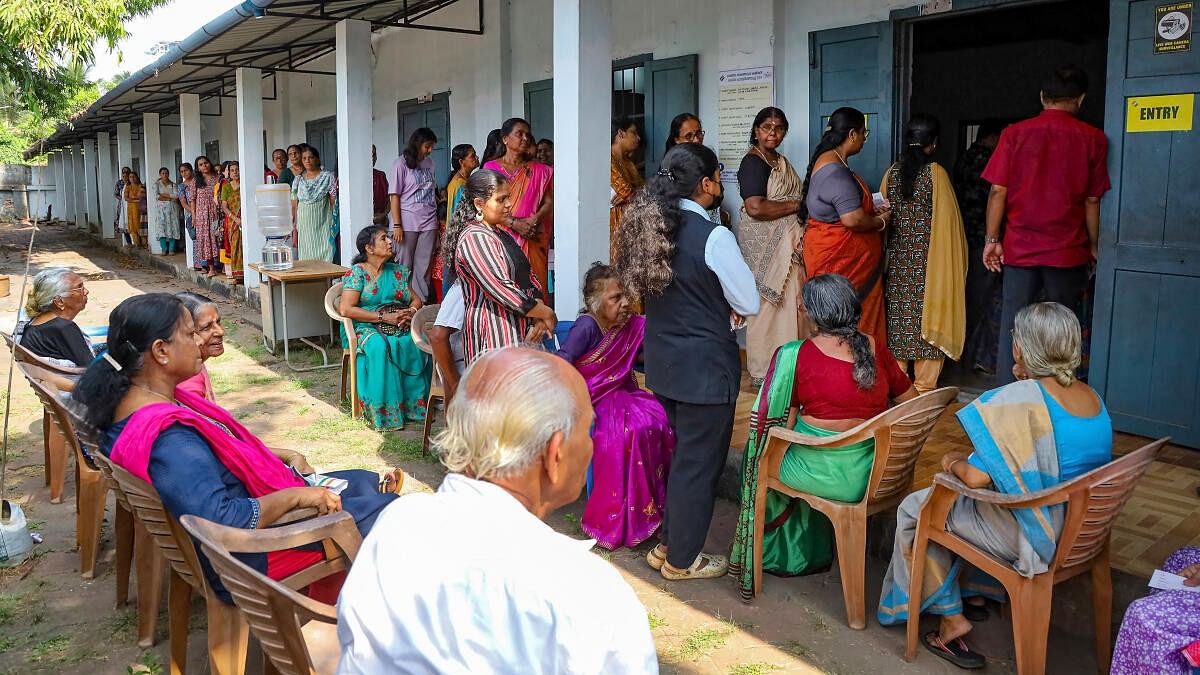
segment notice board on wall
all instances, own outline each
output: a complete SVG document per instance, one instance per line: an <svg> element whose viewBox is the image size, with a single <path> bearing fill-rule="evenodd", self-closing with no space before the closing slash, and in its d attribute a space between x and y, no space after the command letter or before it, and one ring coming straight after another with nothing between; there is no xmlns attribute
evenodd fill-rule
<svg viewBox="0 0 1200 675"><path fill-rule="evenodd" d="M718 158L721 164L722 182L736 182L736 174L742 158L748 148L751 127L755 116L762 108L774 105L773 66L762 66L750 68L724 70L719 73L718 108Z"/></svg>
<svg viewBox="0 0 1200 675"><path fill-rule="evenodd" d="M1154 54L1165 54L1190 51L1193 13L1193 1L1160 4L1155 7L1155 28L1153 44Z"/></svg>

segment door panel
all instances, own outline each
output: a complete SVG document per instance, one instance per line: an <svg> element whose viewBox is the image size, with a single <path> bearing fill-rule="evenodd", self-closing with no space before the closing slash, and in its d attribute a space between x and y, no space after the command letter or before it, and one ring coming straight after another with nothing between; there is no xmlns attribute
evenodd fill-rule
<svg viewBox="0 0 1200 675"><path fill-rule="evenodd" d="M431 156L434 163L435 182L441 187L448 182L450 171L450 154L454 144L451 139L450 128L448 93L435 94L430 102L420 103L415 99L398 102L399 131L398 136L398 155L403 152L413 131L421 127L426 127L432 130L437 137L438 141ZM476 148L477 152L482 156L483 148Z"/></svg>
<svg viewBox="0 0 1200 675"><path fill-rule="evenodd" d="M336 173L338 157L336 116L332 116L306 122L306 142L316 148L320 156L322 168Z"/></svg>
<svg viewBox="0 0 1200 675"><path fill-rule="evenodd" d="M874 23L810 33L810 108L811 148L817 145L830 116L839 107L850 106L866 114L870 137L862 152L851 160L851 167L865 179L869 186L879 186L884 170L892 163L893 149L892 113L893 29L891 22ZM798 164L807 165L807 158L792 158Z"/></svg>
<svg viewBox="0 0 1200 675"><path fill-rule="evenodd" d="M1200 51L1153 55L1154 0L1110 0L1110 30L1105 132L1109 140L1109 167L1114 187L1102 200L1101 234L1093 328L1091 382L1105 398L1117 429L1148 436L1170 435L1179 444L1200 448L1200 138L1197 131L1125 133L1127 97L1169 93L1200 93Z"/></svg>
<svg viewBox="0 0 1200 675"><path fill-rule="evenodd" d="M539 81L524 83L524 117L531 127L531 131L537 140L547 138L554 139L553 78ZM478 153L482 156L484 148L477 148Z"/></svg>
<svg viewBox="0 0 1200 675"><path fill-rule="evenodd" d="M692 54L673 58L651 61L646 64L645 101L645 136L643 142L646 152L645 176L654 175L663 156L670 123L674 116L682 112L698 113L697 55Z"/></svg>

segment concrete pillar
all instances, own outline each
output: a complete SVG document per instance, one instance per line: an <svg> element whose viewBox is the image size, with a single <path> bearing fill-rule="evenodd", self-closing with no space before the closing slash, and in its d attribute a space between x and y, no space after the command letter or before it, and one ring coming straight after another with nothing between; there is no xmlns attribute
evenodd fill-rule
<svg viewBox="0 0 1200 675"><path fill-rule="evenodd" d="M63 165L61 153L55 152L48 155L48 164L50 172L53 177L55 188L52 203L53 207L52 214L54 218L62 218L64 211L63 205L66 198L66 194L65 183L63 173Z"/></svg>
<svg viewBox="0 0 1200 675"><path fill-rule="evenodd" d="M573 318L582 304L582 279L592 261L608 259L608 191L595 188L609 183L609 155L605 153L608 137L595 131L610 125L611 93L611 53L610 34L611 0L554 0L553 19L554 125L556 149L554 211L555 233L554 250L555 310L560 319Z"/></svg>
<svg viewBox="0 0 1200 675"><path fill-rule="evenodd" d="M254 199L256 188L263 183L263 165L264 161L263 128L262 71L254 68L238 68L235 75L236 91L236 106L241 199L242 237L245 287L248 294L259 285L259 275L248 266L261 260L261 252L266 240L257 222L257 212Z"/></svg>
<svg viewBox="0 0 1200 675"><path fill-rule="evenodd" d="M90 230L91 224L99 225L102 219L100 205L101 200L98 188L97 167L97 156L95 142L91 140L85 140L82 145L83 149L84 179L86 194L87 226Z"/></svg>
<svg viewBox="0 0 1200 675"><path fill-rule="evenodd" d="M113 187L117 178L114 174L110 136L109 132L98 132L96 139L97 175L100 221L101 219L101 231L103 238L110 239L115 237L116 205L113 194Z"/></svg>
<svg viewBox="0 0 1200 675"><path fill-rule="evenodd" d="M74 145L72 154L73 164L73 182L75 205L75 224L78 229L86 230L88 221L86 183L85 174L84 148L82 142Z"/></svg>
<svg viewBox="0 0 1200 675"><path fill-rule="evenodd" d="M203 154L203 148L201 128L200 101L198 94L181 94L179 98L180 114L180 125L182 156L183 161L193 165L193 171L195 158ZM187 260L190 265L193 260L194 241L185 233L184 237Z"/></svg>
<svg viewBox="0 0 1200 675"><path fill-rule="evenodd" d="M143 139L144 143L142 176L139 176L147 192L146 204L147 210L148 235L151 239L148 244L148 248L151 254L158 254L161 250L156 239L152 239L158 230L156 201L157 200L155 183L158 179L159 160L161 159L161 133L159 113L143 113Z"/></svg>
<svg viewBox="0 0 1200 675"><path fill-rule="evenodd" d="M358 20L342 20L336 26L335 68L336 72L336 101L339 180L340 238L341 264L349 266L356 253L355 242L357 234L371 224L373 216L372 195L372 166L370 156L372 133L372 102L371 29L369 22Z"/></svg>
<svg viewBox="0 0 1200 675"><path fill-rule="evenodd" d="M60 218L64 221L73 222L75 218L74 184L73 179L73 148L69 146L63 148L60 154L62 165L62 175L63 179L62 186L61 213Z"/></svg>
<svg viewBox="0 0 1200 675"><path fill-rule="evenodd" d="M133 157L131 135L131 123L117 123L117 159L118 177L120 169L125 168L132 168L132 161Z"/></svg>

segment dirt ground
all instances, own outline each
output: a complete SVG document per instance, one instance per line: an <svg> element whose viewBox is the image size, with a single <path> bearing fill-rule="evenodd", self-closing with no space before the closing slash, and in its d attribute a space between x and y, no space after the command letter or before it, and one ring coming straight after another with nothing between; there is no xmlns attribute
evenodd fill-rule
<svg viewBox="0 0 1200 675"><path fill-rule="evenodd" d="M705 582L668 583L644 564L646 544L640 550L596 551L619 568L645 605L664 673L724 673L751 675L775 672L814 673L950 673L958 670L923 651L913 663L903 661L903 628L882 628L872 620L864 632L847 628L837 572L793 579L765 578L763 595L752 605L741 603L731 578ZM74 538L74 487L69 480L62 504L50 505L43 477L41 445L41 406L19 374L14 378L4 496L23 505L32 528L44 537L32 560L15 568L0 570L0 673L161 673L167 658L165 599L158 625L158 645L145 651L137 647L135 603L115 606L110 499L96 579L81 580ZM420 428L382 435L351 419L338 399L338 369L293 373L263 347L257 311L238 303L222 302L227 348L226 355L209 363L220 402L271 445L301 449L318 469L403 467L412 477L405 491L431 490L445 473L420 450ZM57 264L72 267L89 277L89 305L77 321L84 326L105 324L110 310L132 293L187 290L175 277L139 266L133 258L88 244L83 236L53 224L38 230L32 271ZM30 228L0 224L0 274L11 275L12 294L0 300L0 329L9 332L13 327ZM989 673L1013 672L1010 626L995 615L976 630L975 646L990 657ZM1049 672L1094 672L1090 641L1073 640L1053 649ZM736 504L720 501L709 537L709 551L726 552L736 518ZM207 671L202 602L196 601L189 644L189 671ZM582 500L549 518L551 526L577 536ZM868 612L872 615L883 571L877 560L868 562ZM1 349L0 384L8 380L9 351ZM299 359L315 363L317 354L309 349Z"/></svg>

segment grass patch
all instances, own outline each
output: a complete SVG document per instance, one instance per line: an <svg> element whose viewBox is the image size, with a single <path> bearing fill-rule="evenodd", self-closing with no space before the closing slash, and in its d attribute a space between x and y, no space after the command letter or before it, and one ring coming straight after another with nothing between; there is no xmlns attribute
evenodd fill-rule
<svg viewBox="0 0 1200 675"><path fill-rule="evenodd" d="M124 641L133 641L136 637L137 613L135 608L125 608L117 612L110 621L110 630L112 635Z"/></svg>
<svg viewBox="0 0 1200 675"><path fill-rule="evenodd" d="M778 670L780 670L780 666L768 663L758 662L759 663L742 664L732 667L729 671L729 675L761 675Z"/></svg>
<svg viewBox="0 0 1200 675"><path fill-rule="evenodd" d="M70 638L62 635L56 635L33 646L31 652L31 659L34 661L41 661L51 659L59 660L63 657L70 643Z"/></svg>
<svg viewBox="0 0 1200 675"><path fill-rule="evenodd" d="M647 613L649 625L651 630L656 630L669 624L666 618L659 615L652 611Z"/></svg>
<svg viewBox="0 0 1200 675"><path fill-rule="evenodd" d="M815 656L813 650L797 640L791 640L779 643L774 643L774 646L791 655L804 659L810 659Z"/></svg>
<svg viewBox="0 0 1200 675"><path fill-rule="evenodd" d="M160 662L156 653L152 652L144 652L135 663L127 667L127 675L163 675L164 669Z"/></svg>
<svg viewBox="0 0 1200 675"><path fill-rule="evenodd" d="M10 636L5 635L5 636L0 637L0 654L6 653L12 650L17 645L17 641Z"/></svg>
<svg viewBox="0 0 1200 675"><path fill-rule="evenodd" d="M582 536L583 534L579 515L572 513L567 513L563 515L563 520L571 526L572 534L578 536Z"/></svg>
<svg viewBox="0 0 1200 675"><path fill-rule="evenodd" d="M6 625L16 617L19 603L19 597L10 595L0 595L0 626Z"/></svg>
<svg viewBox="0 0 1200 675"><path fill-rule="evenodd" d="M342 415L321 417L312 422L306 427L295 428L287 434L291 438L308 441L317 441L338 439L348 434L352 434L359 431L370 431L370 427L363 420L358 420Z"/></svg>
<svg viewBox="0 0 1200 675"><path fill-rule="evenodd" d="M378 451L386 458L392 461L431 461L431 457L423 453L421 439L406 438L393 433L385 433L383 441Z"/></svg>
<svg viewBox="0 0 1200 675"><path fill-rule="evenodd" d="M316 379L303 377L290 379L289 388L293 390L302 390L314 387L317 383Z"/></svg>
<svg viewBox="0 0 1200 675"><path fill-rule="evenodd" d="M262 362L269 352L265 346L260 341L256 341L251 344L241 349L242 353L249 358L255 361Z"/></svg>
<svg viewBox="0 0 1200 675"><path fill-rule="evenodd" d="M708 654L724 646L734 631L732 627L722 623L722 625L702 628L692 632L683 642L677 652L679 658L683 660L695 660Z"/></svg>

